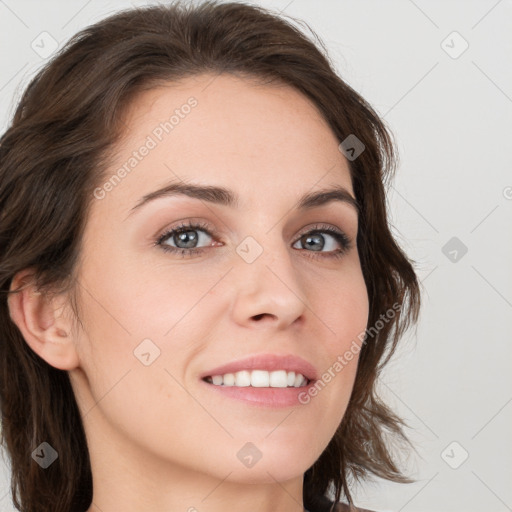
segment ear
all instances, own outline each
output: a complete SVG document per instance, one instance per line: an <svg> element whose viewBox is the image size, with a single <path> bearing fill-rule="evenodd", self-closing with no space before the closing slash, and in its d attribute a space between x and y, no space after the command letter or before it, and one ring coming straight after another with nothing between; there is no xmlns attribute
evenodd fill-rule
<svg viewBox="0 0 512 512"><path fill-rule="evenodd" d="M17 273L12 281L8 298L8 306L11 319L17 326L26 341L33 351L50 365L58 369L69 370L76 368L79 364L79 360L72 334L72 317L66 314L70 308L65 296L59 295L50 299L44 294L37 290L33 277L34 273L33 269L26 269ZM11 292L23 286L18 292Z"/></svg>

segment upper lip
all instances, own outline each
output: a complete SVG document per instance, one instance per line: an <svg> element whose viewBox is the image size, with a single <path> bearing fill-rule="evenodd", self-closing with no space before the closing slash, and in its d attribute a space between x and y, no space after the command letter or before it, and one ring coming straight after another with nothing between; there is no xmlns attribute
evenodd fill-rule
<svg viewBox="0 0 512 512"><path fill-rule="evenodd" d="M239 371L246 370L250 371L256 369L269 371L282 370L289 372L293 371L301 374L310 381L315 381L317 378L317 373L315 367L310 363L301 357L291 354L282 355L276 354L258 354L239 360L230 362L221 366L209 370L201 374L201 378L218 375L223 375L229 373L235 373Z"/></svg>

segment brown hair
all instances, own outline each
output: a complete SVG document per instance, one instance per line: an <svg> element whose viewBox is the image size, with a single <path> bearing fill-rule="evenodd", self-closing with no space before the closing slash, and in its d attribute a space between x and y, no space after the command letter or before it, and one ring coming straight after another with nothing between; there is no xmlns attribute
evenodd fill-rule
<svg viewBox="0 0 512 512"><path fill-rule="evenodd" d="M419 284L411 263L392 236L387 219L385 185L396 169L396 154L390 133L370 105L337 75L320 40L310 28L318 46L291 23L260 7L241 3L208 2L193 6L180 3L132 9L118 13L81 31L31 80L0 143L0 393L3 443L11 459L11 491L16 508L25 512L84 512L92 501L92 476L84 429L67 372L51 366L33 352L10 317L7 300L13 276L20 270L32 267L34 282L46 293L76 289L76 267L94 188L103 181L109 152L123 132L122 114L138 92L158 84L207 72L237 74L290 85L308 97L317 107L340 142L353 133L366 147L349 165L355 196L361 206L357 244L369 299L369 326L374 326L395 303L401 305L394 316L362 344L354 388L346 413L330 443L304 477L304 505L312 511L333 488L337 503L343 493L350 503L349 481L373 475L395 481L408 482L394 460L388 437L407 444L403 423L377 396L375 386L379 373L391 356L402 333L418 319L420 303ZM42 471L30 454L44 440L59 453L58 462ZM78 308L73 299L73 308L78 318Z"/></svg>

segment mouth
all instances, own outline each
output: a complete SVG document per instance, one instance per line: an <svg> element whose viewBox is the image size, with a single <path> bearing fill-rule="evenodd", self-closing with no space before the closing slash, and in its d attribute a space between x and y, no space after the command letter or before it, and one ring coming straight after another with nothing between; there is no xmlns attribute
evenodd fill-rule
<svg viewBox="0 0 512 512"><path fill-rule="evenodd" d="M214 385L223 386L250 387L300 387L317 380L317 370L309 361L292 354L256 354L240 360L230 362L204 372L199 376Z"/></svg>
<svg viewBox="0 0 512 512"><path fill-rule="evenodd" d="M200 380L205 387L205 391L212 390L212 400L221 400L218 404L219 408L229 404L225 400L241 403L246 406L258 408L264 410L275 410L292 407L302 407L309 402L309 388L314 386L314 381L307 379L301 374L296 374L297 384L284 386L284 379L277 383L273 380L266 385L266 380L258 381L259 376L256 372L256 387L251 384L247 385L247 376L242 374L242 381L237 381L239 371L235 374L230 374L207 376ZM291 372L285 372L291 383Z"/></svg>
<svg viewBox="0 0 512 512"><path fill-rule="evenodd" d="M199 376L205 387L205 391L212 392L212 400L220 400L217 405L221 406L227 404L226 400L232 400L253 407L272 409L287 407L295 407L309 403L309 388L313 386L317 380L317 370L314 365L302 358L293 354L267 354L255 354L244 359L231 362L206 371Z"/></svg>

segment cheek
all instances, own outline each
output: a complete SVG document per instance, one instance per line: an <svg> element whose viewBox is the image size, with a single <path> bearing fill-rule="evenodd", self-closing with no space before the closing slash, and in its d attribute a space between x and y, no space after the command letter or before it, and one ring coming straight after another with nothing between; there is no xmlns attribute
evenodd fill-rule
<svg viewBox="0 0 512 512"><path fill-rule="evenodd" d="M314 313L315 320L321 328L321 337L323 341L326 353L333 359L341 352L345 351L350 345L352 340L356 339L366 330L369 313L369 300L366 285L361 271L358 262L351 262L342 267L339 273L331 273L327 276L313 275L307 285L310 291L308 298Z"/></svg>
<svg viewBox="0 0 512 512"><path fill-rule="evenodd" d="M148 392L155 396L168 389L170 376L165 370L169 370L178 381L183 382L190 358L208 342L208 327L218 323L218 302L211 291L225 270L204 271L198 266L193 270L191 265L185 270L174 267L165 266L156 258L137 259L121 253L116 254L115 260L98 251L87 260L87 265L81 269L81 300L86 337L83 341L80 356L85 372L91 376L90 385L95 399L102 397L129 371L128 377L117 391L134 399L140 389L135 386L132 390L127 383L131 381L142 383ZM138 371L146 372L139 379L133 379Z"/></svg>
<svg viewBox="0 0 512 512"><path fill-rule="evenodd" d="M303 403L314 409L314 417L318 419L318 424L324 435L319 438L318 442L324 441L332 436L342 419L351 395L356 375L361 344L367 326L369 311L369 304L366 286L358 261L349 260L337 273L332 273L327 277L319 275L311 275L308 284L310 292L308 299L318 327L315 331L321 350L316 353L322 357L319 381L309 393L303 397Z"/></svg>
<svg viewBox="0 0 512 512"><path fill-rule="evenodd" d="M350 280L344 281L352 283L350 287L345 288L343 293L333 294L332 307L332 315L329 319L336 334L330 338L331 342L327 344L326 349L329 357L325 378L331 381L344 406L348 403L357 371L359 356L367 325L369 313L369 304L366 286L362 274L353 274Z"/></svg>
<svg viewBox="0 0 512 512"><path fill-rule="evenodd" d="M193 314L194 305L198 303L202 297L216 282L215 272L204 273L198 269L181 269L177 266L166 266L164 261L150 256L146 258L135 257L127 252L115 254L115 259L106 253L96 253L83 269L83 279L85 287L89 293L84 292L83 296L88 308L88 325L97 326L108 330L113 329L111 342L115 344L120 335L132 344L145 338L162 338L182 319Z"/></svg>
<svg viewBox="0 0 512 512"><path fill-rule="evenodd" d="M153 446L156 439L179 437L182 425L187 425L187 415L194 403L181 385L192 344L200 335L192 307L213 284L204 283L200 290L182 283L183 273L176 272L171 276L158 278L158 267L134 265L128 258L120 258L101 266L99 254L82 269L81 301L85 333L80 341L82 366L89 380L90 396L84 393L84 410L88 412L88 422L98 425L106 419L111 426L136 438L142 444ZM189 331L195 325L196 331Z"/></svg>

